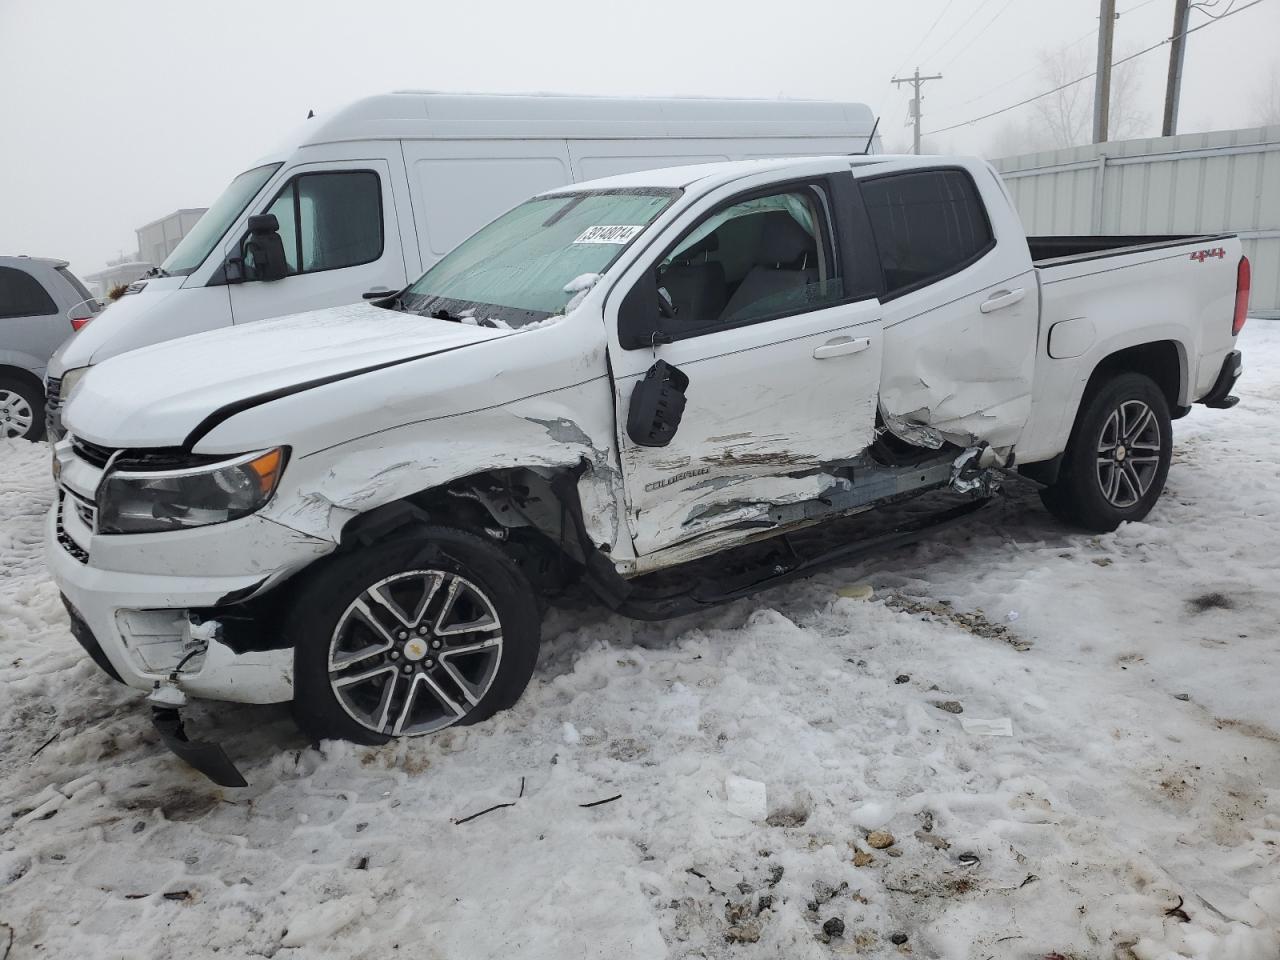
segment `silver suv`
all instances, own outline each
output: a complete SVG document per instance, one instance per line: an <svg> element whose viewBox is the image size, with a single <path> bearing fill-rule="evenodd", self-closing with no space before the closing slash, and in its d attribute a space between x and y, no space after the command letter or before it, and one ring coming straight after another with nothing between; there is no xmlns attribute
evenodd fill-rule
<svg viewBox="0 0 1280 960"><path fill-rule="evenodd" d="M0 256L0 438L12 437L39 440L45 436L45 392L43 380L48 360L60 344L87 322L101 309L101 305L69 270L67 261L23 256Z"/></svg>

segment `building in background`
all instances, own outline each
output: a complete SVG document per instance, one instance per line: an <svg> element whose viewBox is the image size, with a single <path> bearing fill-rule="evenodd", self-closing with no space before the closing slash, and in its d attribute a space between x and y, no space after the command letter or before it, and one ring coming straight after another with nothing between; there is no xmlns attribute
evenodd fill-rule
<svg viewBox="0 0 1280 960"><path fill-rule="evenodd" d="M120 285L127 285L138 279L153 265L141 259L135 254L123 255L113 260L109 260L105 269L97 272L84 275L83 279L90 287L91 294L100 299L105 299L111 290Z"/></svg>
<svg viewBox="0 0 1280 960"><path fill-rule="evenodd" d="M189 208L178 210L166 216L136 229L138 245L138 259L153 265L161 264L204 213L207 208Z"/></svg>
<svg viewBox="0 0 1280 960"><path fill-rule="evenodd" d="M90 284L95 297L105 298L113 288L131 283L140 278L150 269L162 263L205 212L206 208L183 208L136 229L138 247L136 252L108 261L105 269L85 276L85 281Z"/></svg>
<svg viewBox="0 0 1280 960"><path fill-rule="evenodd" d="M1115 141L1005 158L993 161L1007 185L1029 235L1103 234L1238 234L1252 266L1251 316L1280 318L1280 189L1280 125L1138 140Z"/></svg>

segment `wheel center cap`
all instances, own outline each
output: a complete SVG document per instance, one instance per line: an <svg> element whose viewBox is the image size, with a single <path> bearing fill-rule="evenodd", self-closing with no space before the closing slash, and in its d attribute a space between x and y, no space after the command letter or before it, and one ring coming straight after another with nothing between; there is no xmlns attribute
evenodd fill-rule
<svg viewBox="0 0 1280 960"><path fill-rule="evenodd" d="M1118 461L1122 461L1126 458L1127 452L1124 446L1123 445L1116 447L1115 454L1115 459Z"/></svg>
<svg viewBox="0 0 1280 960"><path fill-rule="evenodd" d="M422 660L426 655L428 651L428 646L424 640L417 638L413 638L406 643L404 647L404 656L409 660L415 662Z"/></svg>

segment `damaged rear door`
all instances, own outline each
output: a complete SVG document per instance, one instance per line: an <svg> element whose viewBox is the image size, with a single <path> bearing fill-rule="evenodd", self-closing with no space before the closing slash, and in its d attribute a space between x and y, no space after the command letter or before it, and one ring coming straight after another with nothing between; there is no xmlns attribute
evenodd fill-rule
<svg viewBox="0 0 1280 960"><path fill-rule="evenodd" d="M770 526L769 506L820 498L833 484L832 465L855 456L872 440L881 360L880 306L873 294L865 240L857 245L847 211L861 206L851 175L824 172L822 176L771 184L720 188L695 206L655 246L623 279L605 311L613 332L611 351L629 525L637 554L642 556L719 531L731 538Z"/></svg>
<svg viewBox="0 0 1280 960"><path fill-rule="evenodd" d="M986 167L948 166L863 175L859 180L883 269L884 334L885 342L881 405L886 427L911 442L944 438L965 447L985 440L996 448L1014 444L1029 417L1039 310L1038 285L1022 226L999 182Z"/></svg>

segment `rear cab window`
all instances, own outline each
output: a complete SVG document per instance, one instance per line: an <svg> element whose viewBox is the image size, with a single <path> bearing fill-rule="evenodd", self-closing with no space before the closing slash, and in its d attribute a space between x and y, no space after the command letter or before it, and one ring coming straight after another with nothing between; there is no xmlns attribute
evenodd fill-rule
<svg viewBox="0 0 1280 960"><path fill-rule="evenodd" d="M950 168L908 171L863 179L859 182L883 271L886 300L904 294L951 276L977 261L994 247L995 240L987 213L975 184L966 171Z"/></svg>
<svg viewBox="0 0 1280 960"><path fill-rule="evenodd" d="M0 319L31 316L44 316L58 314L58 309L53 299L36 278L23 270L11 267L0 267Z"/></svg>

